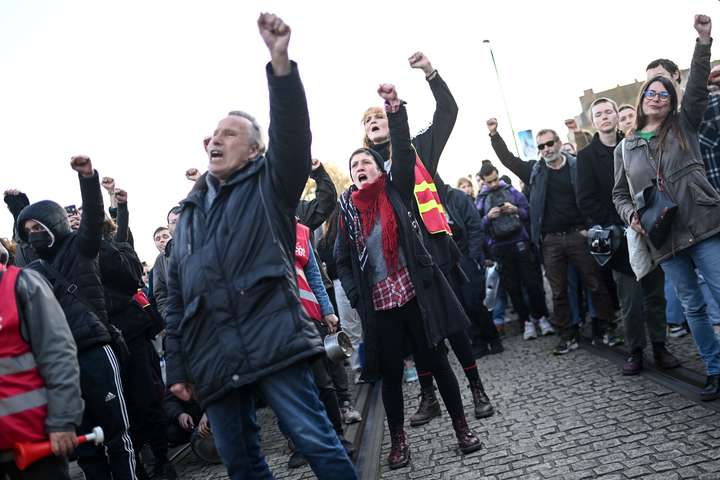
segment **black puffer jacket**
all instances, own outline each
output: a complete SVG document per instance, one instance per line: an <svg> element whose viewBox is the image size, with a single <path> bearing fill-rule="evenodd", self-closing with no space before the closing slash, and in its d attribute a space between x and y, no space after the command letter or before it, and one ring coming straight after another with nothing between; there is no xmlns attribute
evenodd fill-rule
<svg viewBox="0 0 720 480"><path fill-rule="evenodd" d="M256 381L323 351L318 331L301 307L294 269L295 231L295 211L311 168L309 120L304 90L295 63L287 76L275 77L269 64L267 70L270 94L270 124L268 152L237 171L221 187L214 181L217 194L209 203L207 175L197 182L192 192L181 204L182 209L175 233L168 269L167 338L167 384L191 383L198 399L204 407L233 390Z"/></svg>
<svg viewBox="0 0 720 480"><path fill-rule="evenodd" d="M415 154L410 145L410 138L405 107L403 105L398 112L388 114L394 159L391 168L391 180L387 182L386 191L395 213L399 238L398 242L404 251L408 269L416 294L428 346L435 347L445 338L466 329L469 325L468 317L436 261L426 247L422 228L411 212L416 203L413 197ZM369 268L361 270L356 246L350 239L346 227L349 221L343 220L335 243L335 255L339 278L351 304L361 316L365 343L365 367L362 374L368 379L374 378L380 371L378 329L372 298L372 286ZM349 190L342 194L347 198L351 194Z"/></svg>
<svg viewBox="0 0 720 480"><path fill-rule="evenodd" d="M48 200L37 202L28 206L21 211L17 219L18 234L22 240L27 241L27 237L22 227L26 220L35 220L46 226L55 238L55 242L48 253L40 256L42 260L49 263L72 285L77 287L76 295L71 295L57 282L52 282L52 274L47 271L37 262L33 262L27 267L37 270L48 278L53 284L54 292L65 313L79 352L94 346L108 344L111 339L107 326L108 320L98 261L104 217L102 200L97 171L91 178L79 176L83 205L83 213L81 223L77 232L72 232L64 209L58 204Z"/></svg>

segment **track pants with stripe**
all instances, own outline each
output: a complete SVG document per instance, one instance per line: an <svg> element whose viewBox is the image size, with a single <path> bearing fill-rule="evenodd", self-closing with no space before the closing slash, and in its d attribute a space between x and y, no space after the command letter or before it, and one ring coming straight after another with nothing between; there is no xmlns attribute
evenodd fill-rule
<svg viewBox="0 0 720 480"><path fill-rule="evenodd" d="M81 445L77 450L79 465L83 471L87 480L136 480L135 470L136 460L129 431L128 413L123 391L119 363L110 346L106 345L82 351L78 355L82 396L85 403L85 409L80 433L87 433L95 426L99 426L103 429L105 437L104 447L90 444Z"/></svg>

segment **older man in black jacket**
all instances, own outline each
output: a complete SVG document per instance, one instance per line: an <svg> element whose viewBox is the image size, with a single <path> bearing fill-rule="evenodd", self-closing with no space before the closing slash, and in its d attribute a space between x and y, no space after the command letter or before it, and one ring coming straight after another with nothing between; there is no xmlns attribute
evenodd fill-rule
<svg viewBox="0 0 720 480"><path fill-rule="evenodd" d="M168 269L167 344L167 381L173 393L186 402L194 394L207 412L217 446L231 479L272 477L261 451L255 417L254 390L259 390L295 444L319 478L356 479L355 470L332 427L319 400L307 359L324 351L317 330L301 307L294 269L295 211L311 168L309 119L306 99L296 64L288 59L289 26L273 14L262 14L257 23L272 57L267 72L270 94L270 128L267 154L263 156L260 128L251 115L234 111L220 123L206 146L210 168L183 203Z"/></svg>
<svg viewBox="0 0 720 480"><path fill-rule="evenodd" d="M658 267L638 282L630 266L627 242L623 237L621 245L606 266L612 269L612 275L616 284L630 355L623 366L623 375L633 375L639 373L643 365L643 350L646 345L645 326L651 341L656 364L662 368L673 368L679 366L678 360L665 349L666 327L663 271ZM588 146L579 151L577 158L577 172L576 195L579 208L589 217L592 223L605 227L612 225L625 226L613 205L612 194L614 183L614 150L624 136L618 129L618 110L615 101L602 97L591 103L590 112L593 124L597 131Z"/></svg>

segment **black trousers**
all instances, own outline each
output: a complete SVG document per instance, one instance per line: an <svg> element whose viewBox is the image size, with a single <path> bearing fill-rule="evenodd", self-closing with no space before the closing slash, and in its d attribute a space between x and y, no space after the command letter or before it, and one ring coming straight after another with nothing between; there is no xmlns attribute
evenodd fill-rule
<svg viewBox="0 0 720 480"><path fill-rule="evenodd" d="M22 471L17 468L14 462L0 463L0 480L63 480L70 480L67 459L51 455L35 462Z"/></svg>
<svg viewBox="0 0 720 480"><path fill-rule="evenodd" d="M99 426L103 429L105 438L104 446L96 446L90 442L77 447L78 463L88 480L119 480L136 479L135 469L136 459L129 431L129 418L121 378L121 372L117 359L109 345L93 347L78 354L82 395L85 405L85 409L80 433L88 433L94 426Z"/></svg>
<svg viewBox="0 0 720 480"><path fill-rule="evenodd" d="M500 267L500 275L501 285L508 295L519 318L522 323L528 321L530 315L537 319L547 315L547 309L540 265L528 241L504 245L497 245L493 247L493 254ZM523 289L528 295L528 303L524 298Z"/></svg>
<svg viewBox="0 0 720 480"><path fill-rule="evenodd" d="M380 359L380 366L382 378L382 396L390 431L401 429L404 423L403 384L404 359L407 353L412 353L415 359L431 372L436 381L447 410L453 419L465 416L457 380L447 360L447 352L442 345L432 349L427 343L422 318L416 298L402 306L389 310L376 311Z"/></svg>
<svg viewBox="0 0 720 480"><path fill-rule="evenodd" d="M124 370L125 378L124 384L131 428L130 433L135 451L139 452L145 444L149 445L157 461L162 463L167 460L168 441L166 436L167 428L167 418L162 406L162 401L164 388L160 368L160 360L151 342L143 336L128 342L130 356Z"/></svg>

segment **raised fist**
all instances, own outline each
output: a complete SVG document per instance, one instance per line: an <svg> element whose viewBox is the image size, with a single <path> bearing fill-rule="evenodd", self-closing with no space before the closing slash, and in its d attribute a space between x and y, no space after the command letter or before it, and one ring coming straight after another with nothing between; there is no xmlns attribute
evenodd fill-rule
<svg viewBox="0 0 720 480"><path fill-rule="evenodd" d="M387 103L392 104L398 101L397 93L393 84L381 84L378 88L377 92L381 98L383 98Z"/></svg>
<svg viewBox="0 0 720 480"><path fill-rule="evenodd" d="M699 14L694 16L694 27L697 32L700 39L703 40L709 40L711 36L712 25L711 20L709 16Z"/></svg>
<svg viewBox="0 0 720 480"><path fill-rule="evenodd" d="M186 179L190 181L195 182L200 178L201 174L197 168L191 168L186 170L185 175Z"/></svg>
<svg viewBox="0 0 720 480"><path fill-rule="evenodd" d="M432 66L428 58L421 52L417 52L410 56L408 60L411 67L423 70L426 76L432 74L433 70Z"/></svg>
<svg viewBox="0 0 720 480"><path fill-rule="evenodd" d="M111 177L103 177L101 183L102 187L104 188L110 193L114 192L115 188L115 182L113 178Z"/></svg>
<svg viewBox="0 0 720 480"><path fill-rule="evenodd" d="M491 135L495 135L497 132L498 122L496 118L489 118L486 123L490 134Z"/></svg>
<svg viewBox="0 0 720 480"><path fill-rule="evenodd" d="M267 13L261 13L257 22L260 33L271 54L272 63L275 75L283 75L289 73L289 61L287 57L288 46L291 34L291 30L289 26L284 23L282 19L273 14ZM281 72L276 71L282 62L282 67L287 67L287 71L283 68Z"/></svg>
<svg viewBox="0 0 720 480"><path fill-rule="evenodd" d="M117 189L113 191L118 204L123 204L127 203L127 192L121 189Z"/></svg>
<svg viewBox="0 0 720 480"><path fill-rule="evenodd" d="M76 155L71 158L71 168L79 173L82 177L89 177L93 176L94 170L90 158L86 156L82 155Z"/></svg>
<svg viewBox="0 0 720 480"><path fill-rule="evenodd" d="M4 196L8 197L9 196L17 196L21 195L22 192L20 190L16 189L8 189L4 191Z"/></svg>
<svg viewBox="0 0 720 480"><path fill-rule="evenodd" d="M579 130L579 128L575 119L571 118L572 119L566 119L564 122L566 126L570 132L575 132Z"/></svg>

